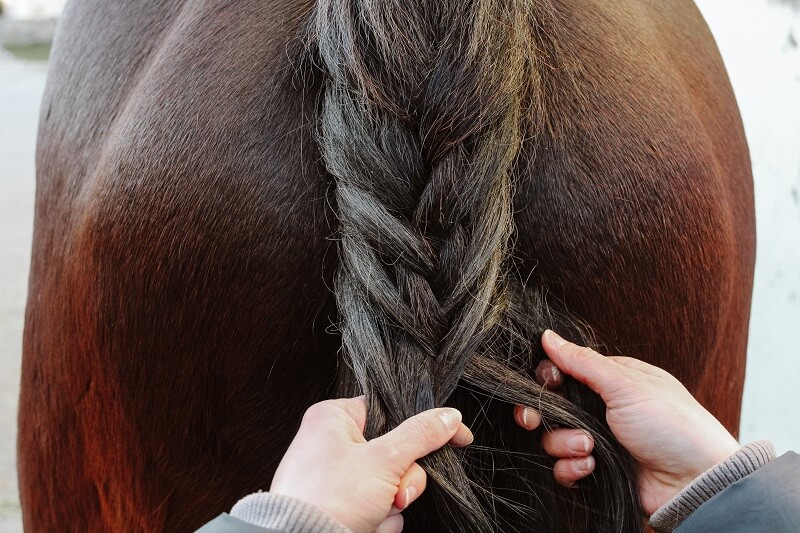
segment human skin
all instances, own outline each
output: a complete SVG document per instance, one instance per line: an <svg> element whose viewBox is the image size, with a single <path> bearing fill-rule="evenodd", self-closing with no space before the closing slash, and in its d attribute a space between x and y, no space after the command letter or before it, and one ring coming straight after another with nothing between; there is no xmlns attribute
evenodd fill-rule
<svg viewBox="0 0 800 533"><path fill-rule="evenodd" d="M612 432L638 463L640 496L645 513L650 515L677 494L680 490L705 471L734 453L741 447L734 437L701 405L675 377L660 368L630 357L603 356L592 350L569 342L548 329L542 337L542 345L550 360L544 361L537 370L537 379L549 388L556 388L563 380L563 373L585 384L601 396L607 407L606 418ZM554 466L554 478L564 486L570 487L593 471L595 462L591 454L594 444L593 437L580 430L561 428L544 433L542 437L545 451L558 459ZM541 423L541 415L531 407L515 406L515 418L518 424L527 429L536 429Z"/></svg>
<svg viewBox="0 0 800 533"><path fill-rule="evenodd" d="M367 441L363 435L367 414L367 401L362 397L324 401L312 406L307 410L298 432L275 473L270 492L296 498L312 504L354 532L396 533L402 530L403 518L400 513L426 489L426 473L415 461L449 443L455 446L465 446L472 442L474 436L461 421L461 412L451 408L438 408L419 413L383 436Z"/></svg>
<svg viewBox="0 0 800 533"><path fill-rule="evenodd" d="M472 442L472 433L461 422L461 413L451 408L433 409L416 415L385 435L367 442L363 435L367 412L366 400L362 397L326 401L314 405L306 412L301 427L276 472L270 492L294 497L312 504L353 531L400 532L403 525L402 511L425 490L427 476L416 460L445 445L465 446ZM710 413L701 406L679 381L666 371L636 359L627 357L605 357L590 349L570 343L551 331L546 331L541 342L549 358L537 368L537 381L548 388L556 390L568 375L583 383L601 396L607 407L607 421L614 435L638 463L640 495L645 512L650 515L700 474L740 449L739 444ZM545 451L556 458L553 475L561 485L571 486L594 471L593 437L582 430L559 428L544 433L542 437ZM515 419L525 429L534 430L541 425L541 414L531 407L515 406ZM344 479L348 489L342 491Z"/></svg>

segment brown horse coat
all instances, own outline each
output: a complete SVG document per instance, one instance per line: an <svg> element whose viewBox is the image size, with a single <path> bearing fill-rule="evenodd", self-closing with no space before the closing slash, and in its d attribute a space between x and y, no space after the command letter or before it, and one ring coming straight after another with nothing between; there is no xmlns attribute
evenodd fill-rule
<svg viewBox="0 0 800 533"><path fill-rule="evenodd" d="M325 198L329 183L312 133L320 79L298 75L302 48L296 39L314 4L282 0L129 2L70 1L60 23L40 122L35 232L26 322L19 427L19 475L25 527L30 530L181 530L201 524L250 492L265 488L307 405L327 397L336 375L338 337L326 331L337 311L329 289L338 259L331 237L337 225ZM738 110L714 42L693 3L686 1L559 0L553 3L562 27L560 44L574 59L569 83L555 72L548 75L548 133L523 147L518 172L527 176L516 193L517 252L556 297L597 331L607 353L637 356L673 372L731 431L738 427L754 257L752 177Z"/></svg>

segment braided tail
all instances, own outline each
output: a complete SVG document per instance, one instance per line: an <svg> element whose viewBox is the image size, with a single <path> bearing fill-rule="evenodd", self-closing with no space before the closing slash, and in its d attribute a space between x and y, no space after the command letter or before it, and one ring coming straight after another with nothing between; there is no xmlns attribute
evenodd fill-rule
<svg viewBox="0 0 800 533"><path fill-rule="evenodd" d="M510 274L513 188L512 171L522 138L522 119L537 107L537 50L532 33L535 3L515 0L408 0L319 0L311 33L325 77L318 140L327 170L335 179L335 205L339 221L339 266L335 284L345 359L360 390L367 395L370 410L367 438L383 434L416 413L456 400L464 383L484 395L522 403L541 402L543 412L553 420L599 432L597 418L537 386L528 375L538 355L533 347L543 325L554 324L543 315L544 301ZM496 494L491 480L482 479L461 453L446 447L421 461L431 480L429 491L437 503L437 515L419 519L419 529L464 531L492 531L516 526L506 511L497 511L498 501L516 515L541 513L532 503ZM502 439L488 447L508 455ZM619 499L631 496L629 487L609 497ZM630 525L629 512L613 519ZM623 461L614 466L624 473L628 467ZM552 494L552 481L540 482ZM521 473L523 483L536 476ZM601 434L597 454L603 453Z"/></svg>

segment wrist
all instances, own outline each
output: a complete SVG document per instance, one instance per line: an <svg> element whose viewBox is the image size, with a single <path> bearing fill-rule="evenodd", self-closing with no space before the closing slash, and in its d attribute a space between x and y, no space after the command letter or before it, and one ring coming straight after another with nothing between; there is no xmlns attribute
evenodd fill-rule
<svg viewBox="0 0 800 533"><path fill-rule="evenodd" d="M693 481L707 471L737 453L742 447L731 435L725 432L726 435L712 441L707 441L706 445L698 447L698 459L694 464L693 469L687 473L681 489Z"/></svg>
<svg viewBox="0 0 800 533"><path fill-rule="evenodd" d="M231 510L230 515L245 521L268 529L285 531L289 533L297 532L310 531L325 533L351 533L350 529L326 512L306 500L283 494L268 492L259 492L247 496L238 501Z"/></svg>
<svg viewBox="0 0 800 533"><path fill-rule="evenodd" d="M686 416L685 424L678 435L682 435L681 444L675 449L681 451L675 455L677 466L673 471L677 474L673 484L676 490L670 497L674 495L707 471L736 453L741 449L741 445L712 415L696 403L697 411L691 416Z"/></svg>
<svg viewBox="0 0 800 533"><path fill-rule="evenodd" d="M772 445L766 441L757 441L742 447L736 452L704 472L673 497L651 513L650 524L656 531L671 531L678 527L683 521L703 504L732 484L749 475L775 458L775 451Z"/></svg>
<svg viewBox="0 0 800 533"><path fill-rule="evenodd" d="M650 463L649 467L645 467L645 473L642 497L646 512L651 513L673 499L707 471L736 454L741 448L738 442L726 432L727 438L715 438L702 441L686 442L681 443L683 450L693 450L679 455L675 454L670 462Z"/></svg>

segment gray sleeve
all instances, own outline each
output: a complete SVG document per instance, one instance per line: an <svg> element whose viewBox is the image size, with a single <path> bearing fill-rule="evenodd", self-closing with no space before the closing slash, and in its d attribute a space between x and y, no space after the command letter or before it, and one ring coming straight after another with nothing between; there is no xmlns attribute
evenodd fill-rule
<svg viewBox="0 0 800 533"><path fill-rule="evenodd" d="M800 454L788 452L760 469L756 472L734 483L701 506L677 528L676 533L694 533L714 531L729 533L760 532L800 532Z"/></svg>
<svg viewBox="0 0 800 533"><path fill-rule="evenodd" d="M276 530L263 528L236 518L224 513L223 513L201 527L194 533L284 533Z"/></svg>
<svg viewBox="0 0 800 533"><path fill-rule="evenodd" d="M291 497L265 492L259 492L247 496L238 501L232 509L230 515L241 520L269 530L275 530L287 533L351 533L350 530L311 504Z"/></svg>
<svg viewBox="0 0 800 533"><path fill-rule="evenodd" d="M757 441L742 447L739 451L702 474L680 492L671 500L658 509L650 518L650 524L656 531L663 532L672 531L682 523L703 504L730 485L754 472L768 463L775 458L775 449L769 441Z"/></svg>
<svg viewBox="0 0 800 533"><path fill-rule="evenodd" d="M800 531L800 454L788 452L731 483L701 504L675 528L676 533L738 532L767 531L781 532Z"/></svg>

